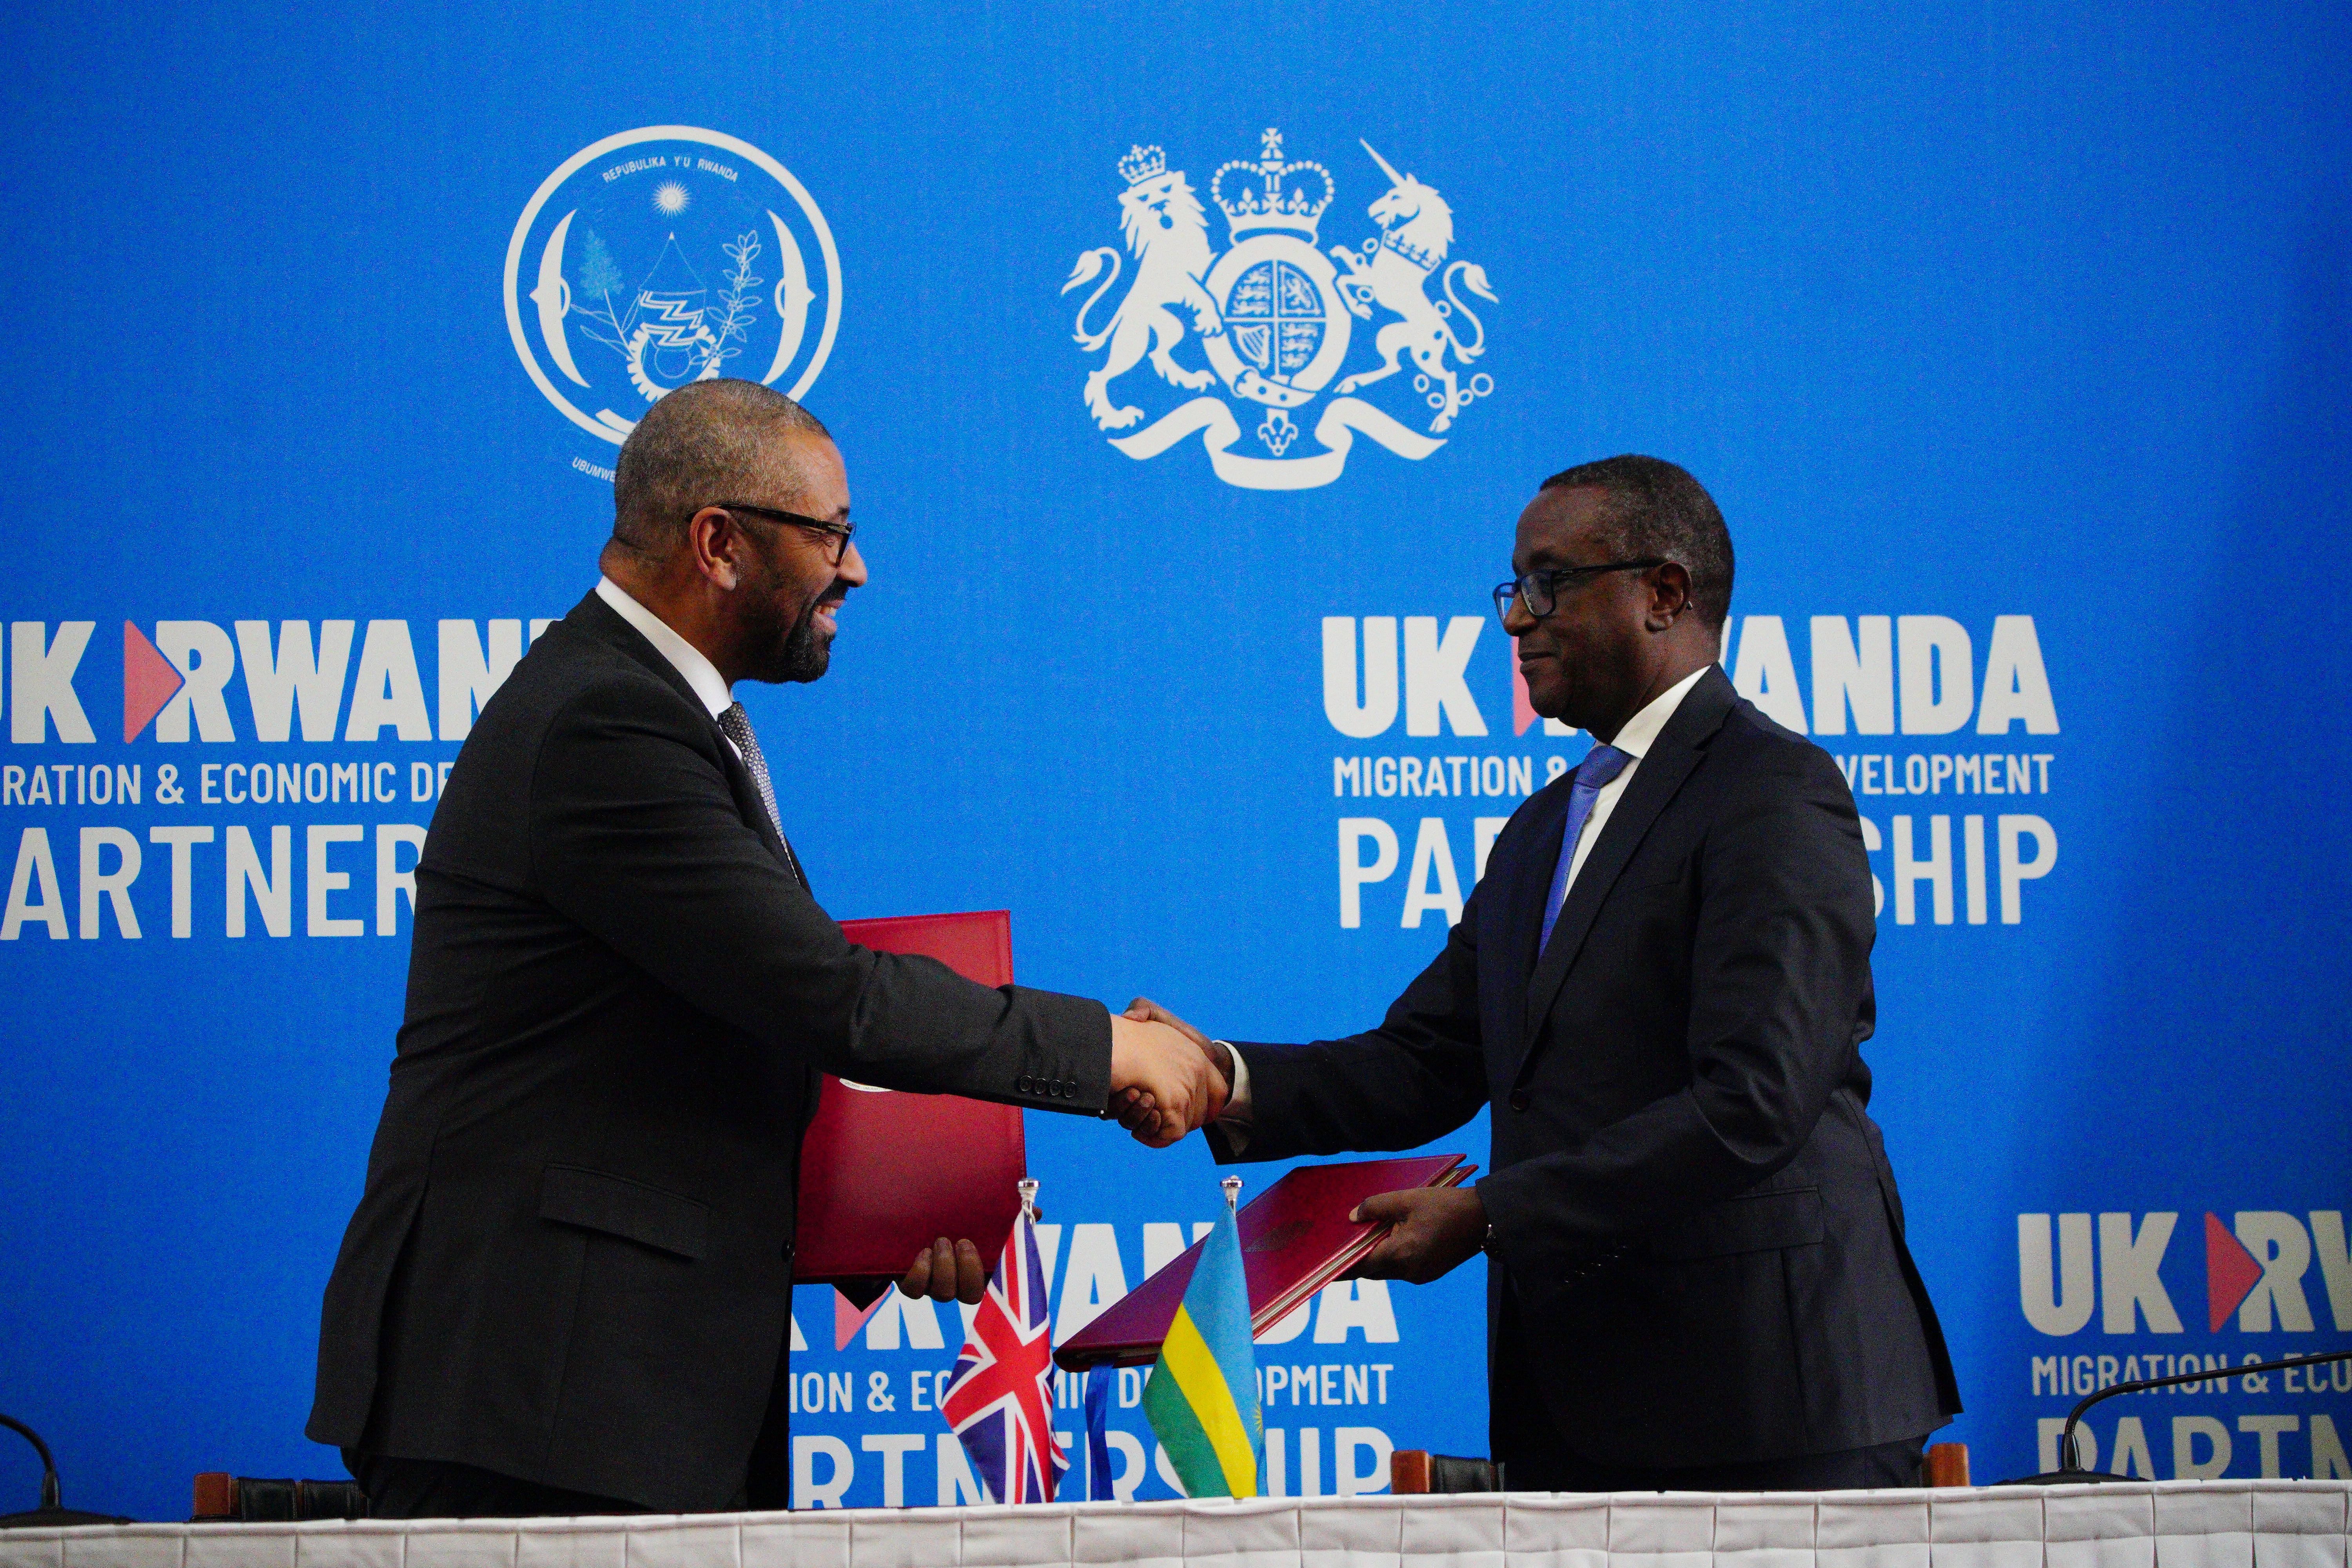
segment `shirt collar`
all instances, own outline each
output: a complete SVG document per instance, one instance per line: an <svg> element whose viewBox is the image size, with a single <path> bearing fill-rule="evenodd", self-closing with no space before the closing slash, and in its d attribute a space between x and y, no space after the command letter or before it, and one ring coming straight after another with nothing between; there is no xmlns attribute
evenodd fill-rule
<svg viewBox="0 0 2352 1568"><path fill-rule="evenodd" d="M665 622L606 577L601 577L595 590L598 596L653 645L685 679L714 720L734 704L729 685L707 658Z"/></svg>
<svg viewBox="0 0 2352 1568"><path fill-rule="evenodd" d="M1637 712L1609 744L1636 759L1645 756L1692 687L1706 673L1705 666L1676 683Z"/></svg>

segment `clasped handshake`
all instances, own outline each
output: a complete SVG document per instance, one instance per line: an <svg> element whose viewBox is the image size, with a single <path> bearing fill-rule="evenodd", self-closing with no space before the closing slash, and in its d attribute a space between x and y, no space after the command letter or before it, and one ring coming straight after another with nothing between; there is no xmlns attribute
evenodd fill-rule
<svg viewBox="0 0 2352 1568"><path fill-rule="evenodd" d="M1232 1051L1146 998L1137 998L1112 1018L1111 1082L1107 1112L1146 1146L1166 1149L1223 1114L1233 1093L1235 1068ZM1441 1277L1478 1251L1488 1227L1483 1202L1475 1188L1412 1188L1366 1198L1348 1217L1387 1228L1382 1240L1352 1269L1350 1277L1395 1278L1421 1283ZM941 1237L917 1258L899 1286L906 1295L977 1302L987 1279L986 1264L973 1243Z"/></svg>
<svg viewBox="0 0 2352 1568"><path fill-rule="evenodd" d="M1230 1051L1148 999L1138 997L1122 1015L1113 1015L1108 1113L1140 1142L1153 1148L1167 1148L1222 1114L1234 1088Z"/></svg>
<svg viewBox="0 0 2352 1568"><path fill-rule="evenodd" d="M1145 1144L1156 1148L1169 1147L1223 1113L1233 1088L1230 1052L1147 999L1136 998L1124 1014L1112 1016L1111 1089L1108 1113ZM982 1297L989 1268L973 1241L940 1237L918 1256L898 1287L906 1296L977 1303Z"/></svg>

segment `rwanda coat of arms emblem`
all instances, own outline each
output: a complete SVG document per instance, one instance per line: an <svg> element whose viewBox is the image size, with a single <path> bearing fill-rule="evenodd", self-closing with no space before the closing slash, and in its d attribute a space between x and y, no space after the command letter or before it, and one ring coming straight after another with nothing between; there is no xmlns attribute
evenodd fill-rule
<svg viewBox="0 0 2352 1568"><path fill-rule="evenodd" d="M816 380L835 343L841 312L841 266L830 228L803 185L772 156L739 138L693 127L656 125L608 137L573 155L546 178L518 222L507 252L504 284L508 326L516 353L536 386L573 425L615 445L623 441L646 406L682 384L728 375L782 385L797 398Z"/></svg>

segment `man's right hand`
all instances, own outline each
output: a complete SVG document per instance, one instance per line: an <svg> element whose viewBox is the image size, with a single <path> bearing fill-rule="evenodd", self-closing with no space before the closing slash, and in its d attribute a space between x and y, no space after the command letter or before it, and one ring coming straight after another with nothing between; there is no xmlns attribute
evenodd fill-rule
<svg viewBox="0 0 2352 1568"><path fill-rule="evenodd" d="M1180 1031L1211 1059L1218 1074L1223 1094L1219 1106L1230 1101L1235 1075L1230 1047L1211 1039L1195 1027L1147 997L1136 997L1125 1010L1124 1016L1134 1021L1165 1024ZM1132 1093L1114 1097L1110 1111L1129 1131L1142 1136L1152 1127L1152 1113L1139 1103L1139 1097Z"/></svg>
<svg viewBox="0 0 2352 1568"><path fill-rule="evenodd" d="M1224 1105L1227 1085L1208 1054L1182 1031L1169 1024L1112 1015L1111 1110L1139 1141L1156 1148L1166 1148L1217 1116Z"/></svg>

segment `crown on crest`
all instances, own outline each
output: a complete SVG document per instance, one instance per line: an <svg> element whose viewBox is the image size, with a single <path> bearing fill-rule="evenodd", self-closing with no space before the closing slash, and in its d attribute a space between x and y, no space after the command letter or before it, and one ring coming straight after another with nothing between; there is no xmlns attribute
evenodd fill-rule
<svg viewBox="0 0 2352 1568"><path fill-rule="evenodd" d="M1314 240L1319 219L1337 194L1334 180L1326 166L1311 161L1284 162L1281 132L1271 127L1262 133L1262 155L1255 161L1235 160L1220 166L1211 183L1211 196L1227 216L1233 239L1264 230L1288 231ZM1320 180L1320 194L1310 195L1312 181L1299 181L1299 175ZM1236 190L1229 195L1224 187L1231 178Z"/></svg>
<svg viewBox="0 0 2352 1568"><path fill-rule="evenodd" d="M1164 151L1159 144L1148 146L1132 145L1129 153L1118 160L1118 173L1131 185L1160 176L1165 172L1166 164Z"/></svg>

